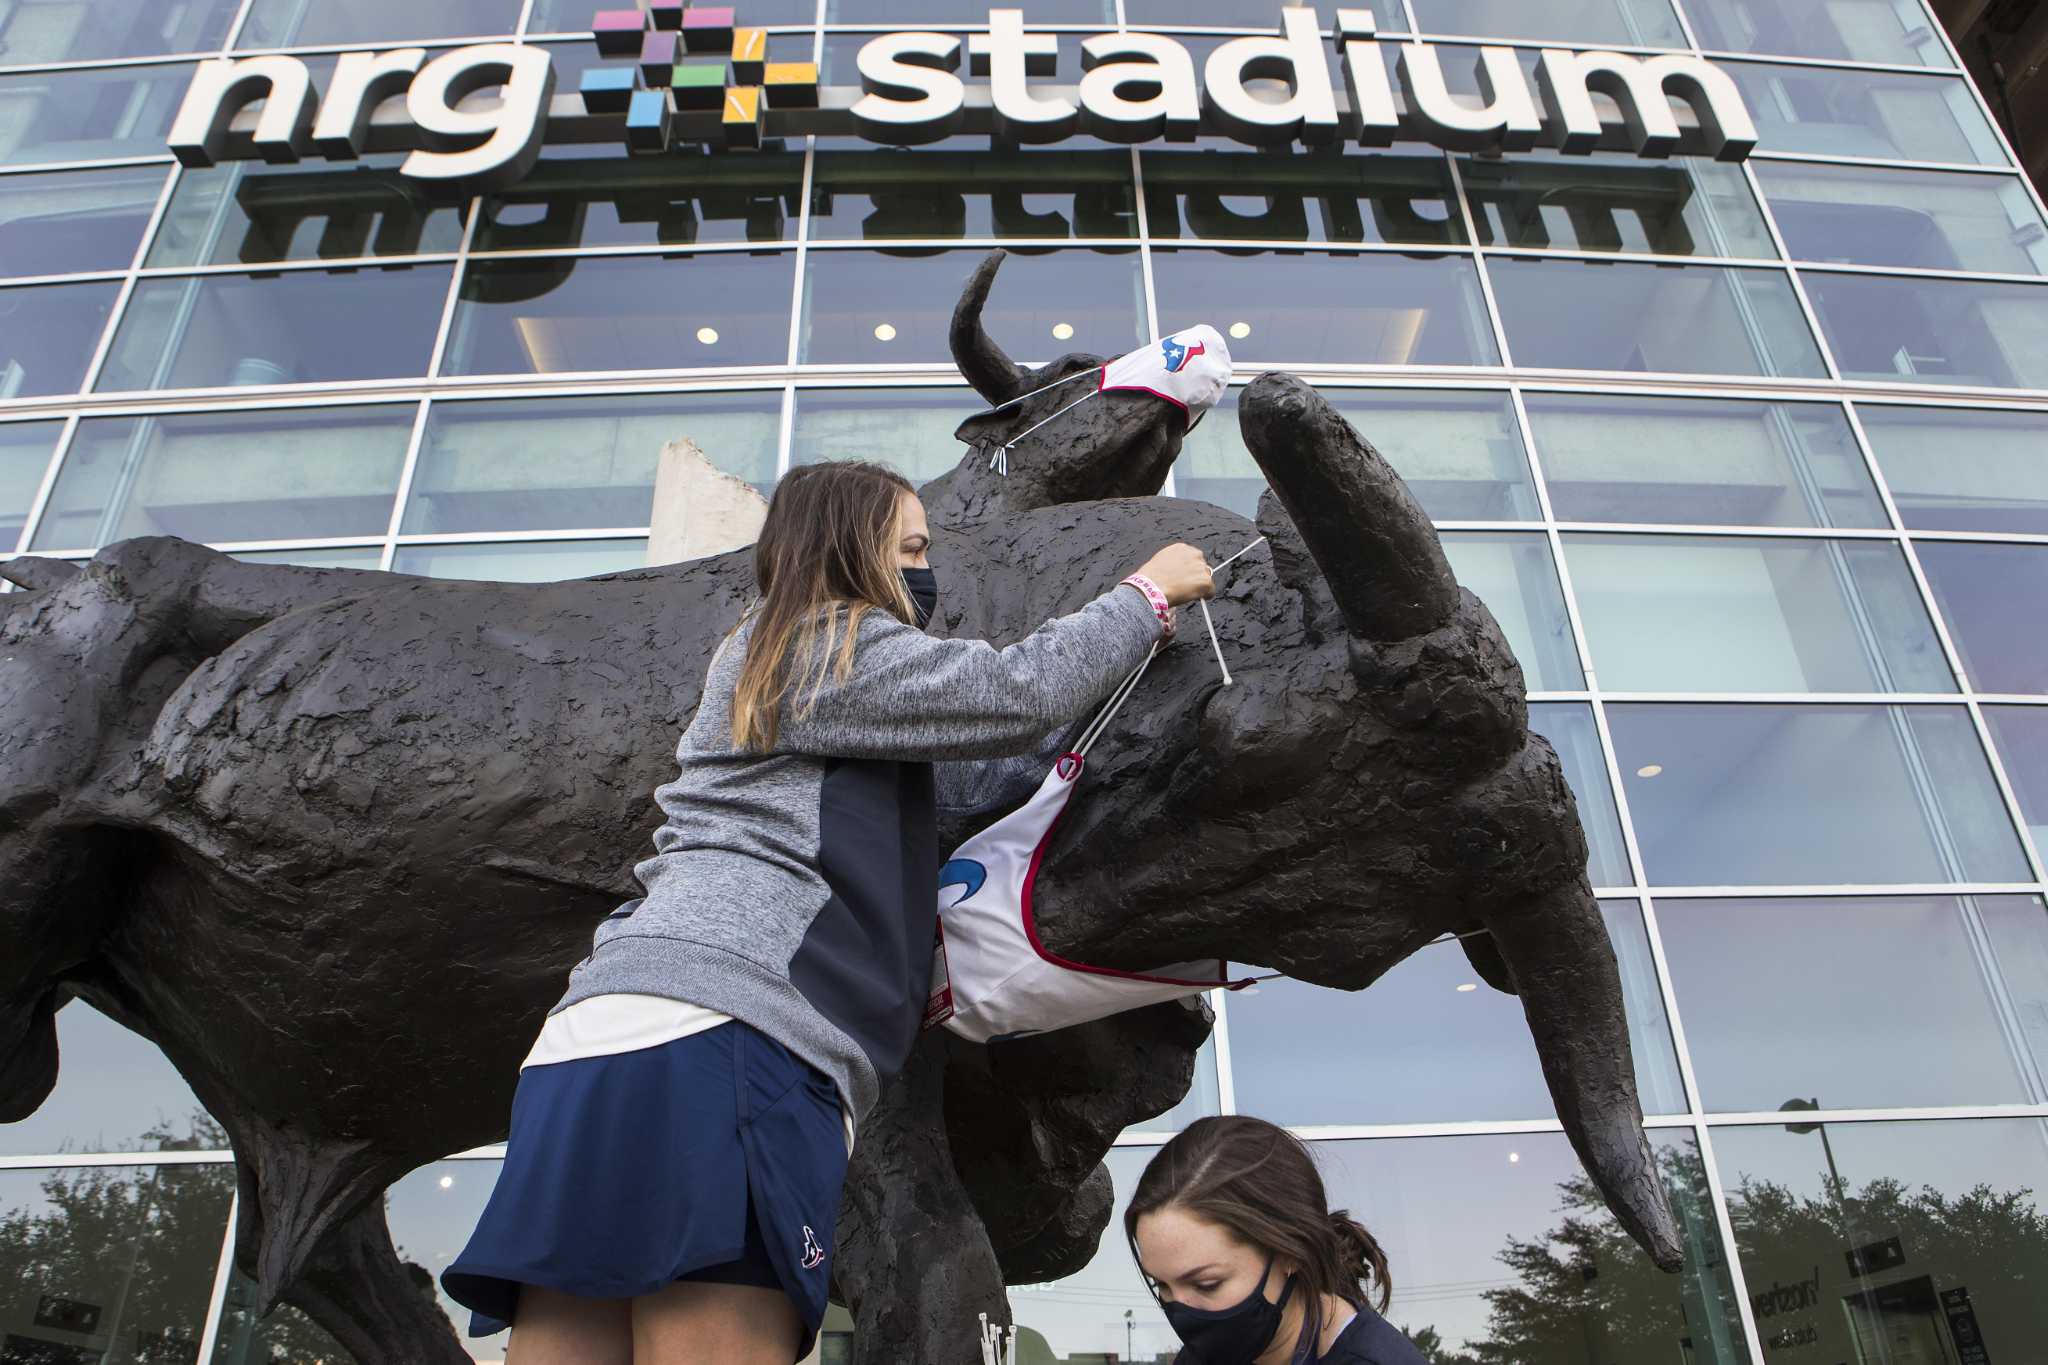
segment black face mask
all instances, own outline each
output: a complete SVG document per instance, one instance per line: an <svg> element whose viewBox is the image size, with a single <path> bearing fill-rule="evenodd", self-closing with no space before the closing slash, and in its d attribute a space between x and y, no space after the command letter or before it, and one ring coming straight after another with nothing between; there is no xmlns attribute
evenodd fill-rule
<svg viewBox="0 0 2048 1365"><path fill-rule="evenodd" d="M927 626L935 613L939 593L935 573L931 568L905 567L900 570L905 587L913 602L917 617L916 625L921 629Z"/></svg>
<svg viewBox="0 0 2048 1365"><path fill-rule="evenodd" d="M1187 1348L1186 1357L1200 1365L1247 1365L1269 1345L1280 1328L1284 1307L1291 1295L1296 1277L1289 1274L1278 1302L1266 1300L1264 1290L1274 1260L1270 1256L1258 1284L1246 1299L1231 1307L1218 1310L1197 1310L1172 1301L1160 1305L1168 1322Z"/></svg>

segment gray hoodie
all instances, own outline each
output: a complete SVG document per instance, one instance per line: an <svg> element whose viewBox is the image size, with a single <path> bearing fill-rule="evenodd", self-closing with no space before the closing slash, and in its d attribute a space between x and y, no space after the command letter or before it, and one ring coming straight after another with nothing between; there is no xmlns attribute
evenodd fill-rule
<svg viewBox="0 0 2048 1365"><path fill-rule="evenodd" d="M655 854L634 867L645 895L624 904L597 928L592 954L575 967L557 1011L585 998L612 993L649 994L700 1005L751 1024L833 1079L858 1121L873 1107L881 1084L901 1068L918 1034L928 991L942 851L937 847L932 762L1027 754L1055 730L1083 716L1140 663L1161 632L1157 616L1141 591L1121 585L1001 651L980 640L934 638L878 609L864 614L851 673L842 683L829 672L810 710L784 701L776 744L765 753L735 751L727 722L750 626L744 624L713 659L699 704L677 747L679 774L654 792L666 820L654 835Z"/></svg>

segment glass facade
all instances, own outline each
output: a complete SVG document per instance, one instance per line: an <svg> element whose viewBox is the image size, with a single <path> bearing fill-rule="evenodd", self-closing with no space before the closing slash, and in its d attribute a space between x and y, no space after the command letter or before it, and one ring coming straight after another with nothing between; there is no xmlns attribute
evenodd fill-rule
<svg viewBox="0 0 2048 1365"><path fill-rule="evenodd" d="M1440 42L1452 88L1473 91L1472 43L1599 45L1710 54L1742 91L1762 138L1748 163L1354 148L1260 150L1215 137L1126 148L1085 137L1020 150L965 135L911 150L834 137L648 160L599 145L550 146L519 184L468 200L420 194L394 156L180 169L164 139L196 60L286 48L325 86L340 51L491 40L546 45L565 90L592 64L588 2L207 0L164 6L0 2L0 553L82 558L122 537L173 533L250 559L516 581L582 577L644 562L657 451L680 436L764 492L795 463L860 454L928 479L956 462L953 428L984 406L951 368L945 329L962 279L992 244L1012 250L986 323L1019 360L1120 351L1198 321L1227 334L1243 380L1276 365L1310 378L1402 473L1509 638L1578 803L1622 981L1646 1123L1689 1250L1680 1275L1652 1271L1600 1204L1564 1140L1517 1002L1486 987L1453 943L1429 945L1360 996L1275 980L1225 1000L1185 1102L1122 1136L1108 1163L1120 1199L1163 1138L1199 1113L1260 1113L1311 1138L1333 1190L1389 1250L1395 1320L1440 1364L1973 1365L2038 1359L2048 1296L2048 636L2048 216L1921 0L1375 0L1378 29ZM290 1309L258 1321L224 1254L236 1191L221 1132L156 1049L75 1001L59 1014L63 1080L39 1114L0 1130L1 1359L337 1363L348 1354ZM1086 1270L1012 1294L1033 1363L1169 1360L1175 1344L1114 1229ZM875 30L984 25L968 0L750 0L773 60L820 60L838 83ZM1181 34L1198 59L1235 31L1270 32L1280 0L1043 0L1025 12L1062 35L1058 79L1077 79L1080 36L1120 24ZM457 1250L496 1173L489 1148L413 1172L386 1199L401 1256L430 1276ZM1189 438L1168 492L1251 513L1264 483L1238 437L1234 390ZM850 1323L834 1311L822 1359L844 1359Z"/></svg>

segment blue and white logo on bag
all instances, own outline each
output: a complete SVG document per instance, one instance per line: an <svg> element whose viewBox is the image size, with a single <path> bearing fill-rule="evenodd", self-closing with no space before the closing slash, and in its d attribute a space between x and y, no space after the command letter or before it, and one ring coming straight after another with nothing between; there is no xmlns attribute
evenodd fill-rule
<svg viewBox="0 0 2048 1365"><path fill-rule="evenodd" d="M984 864L976 860L964 858L955 858L945 863L940 872L938 889L941 894L950 886L965 886L964 893L952 901L950 905L958 905L970 899L981 890L987 879L988 873Z"/></svg>

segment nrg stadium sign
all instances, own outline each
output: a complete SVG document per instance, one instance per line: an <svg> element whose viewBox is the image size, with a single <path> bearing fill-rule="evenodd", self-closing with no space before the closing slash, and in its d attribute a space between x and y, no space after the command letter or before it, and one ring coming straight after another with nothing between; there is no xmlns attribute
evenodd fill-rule
<svg viewBox="0 0 2048 1365"><path fill-rule="evenodd" d="M875 36L858 51L859 87L821 87L814 63L767 62L765 31L737 26L732 7L645 0L645 8L599 11L591 25L600 54L625 63L590 68L574 93L558 93L548 48L506 43L472 45L430 57L422 47L342 54L320 99L304 60L280 54L200 62L167 140L178 161L194 168L242 158L287 164L312 155L344 161L372 152L407 151L401 175L461 192L506 188L525 177L547 144L614 142L640 153L660 153L679 143L741 148L804 134L856 135L881 144L918 145L958 133L986 134L1003 143L1046 144L1081 133L1121 144L1221 135L1255 146L1426 143L1458 151L1619 150L1654 159L1682 153L1739 162L1756 146L1756 131L1733 79L1702 57L1543 48L1536 60L1533 92L1515 48L1478 47L1478 100L1451 92L1435 45L1393 40L1392 76L1370 11L1340 10L1335 36L1344 88L1335 89L1313 10L1285 8L1278 33L1225 40L1207 56L1198 86L1194 60L1174 37L1141 31L1102 33L1080 41L1083 75L1078 87L1033 84L1054 72L1061 35L1026 31L1021 9L991 9L986 33L897 32ZM1285 97L1251 91L1248 81L1284 82ZM971 75L987 82L971 85L959 75L964 46Z"/></svg>

